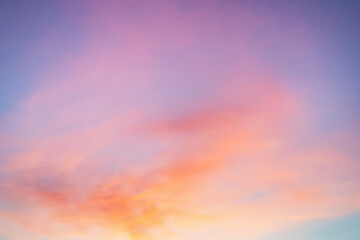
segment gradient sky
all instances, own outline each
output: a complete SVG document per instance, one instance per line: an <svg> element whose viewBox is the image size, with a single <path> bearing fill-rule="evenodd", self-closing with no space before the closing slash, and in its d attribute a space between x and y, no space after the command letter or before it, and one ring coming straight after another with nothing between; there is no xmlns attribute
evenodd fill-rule
<svg viewBox="0 0 360 240"><path fill-rule="evenodd" d="M171 1L91 0L2 0L0 4L0 240L240 240L333 240L360 240L360 71L360 1L306 0L293 1L277 0L218 0L175 0Z"/></svg>

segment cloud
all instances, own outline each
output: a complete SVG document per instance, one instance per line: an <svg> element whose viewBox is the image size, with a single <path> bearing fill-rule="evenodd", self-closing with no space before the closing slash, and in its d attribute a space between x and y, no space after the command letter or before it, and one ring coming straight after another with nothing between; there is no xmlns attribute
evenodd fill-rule
<svg viewBox="0 0 360 240"><path fill-rule="evenodd" d="M225 11L217 14L213 7L183 10L176 4L150 4L136 12L132 3L109 5L95 2L86 7L87 15L80 20L85 25L83 30L87 40L81 50L63 53L54 68L41 70L28 96L4 118L1 137L0 193L1 221L17 231L0 230L13 239L110 239L120 237L135 239L169 239L173 238L196 239L255 239L261 235L315 218L338 216L359 209L358 178L355 173L359 166L352 155L354 146L345 151L341 145L355 141L350 130L332 135L318 136L317 141L305 144L313 139L311 114L304 109L302 92L297 90L269 61L264 61L261 49L276 44L267 38L255 41L251 33L262 32L269 17L260 18L239 10L226 17ZM307 43L298 50L301 57L303 48L311 55Z"/></svg>

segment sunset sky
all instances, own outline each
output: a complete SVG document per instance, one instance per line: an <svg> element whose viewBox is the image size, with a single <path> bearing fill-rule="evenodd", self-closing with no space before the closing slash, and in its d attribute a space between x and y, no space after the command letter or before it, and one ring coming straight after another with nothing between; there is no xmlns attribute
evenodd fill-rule
<svg viewBox="0 0 360 240"><path fill-rule="evenodd" d="M342 0L56 0L1 0L0 5L0 240L352 240L360 240L360 1Z"/></svg>

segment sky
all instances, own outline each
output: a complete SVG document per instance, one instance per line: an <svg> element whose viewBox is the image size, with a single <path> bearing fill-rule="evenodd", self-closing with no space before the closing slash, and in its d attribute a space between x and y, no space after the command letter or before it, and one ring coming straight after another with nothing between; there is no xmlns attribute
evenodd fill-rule
<svg viewBox="0 0 360 240"><path fill-rule="evenodd" d="M225 240L330 240L334 239L353 240L360 239L360 81L360 30L360 2L348 0L293 0L238 0L155 0L151 1L111 0L98 1L92 0L2 0L0 4L0 240Z"/></svg>

